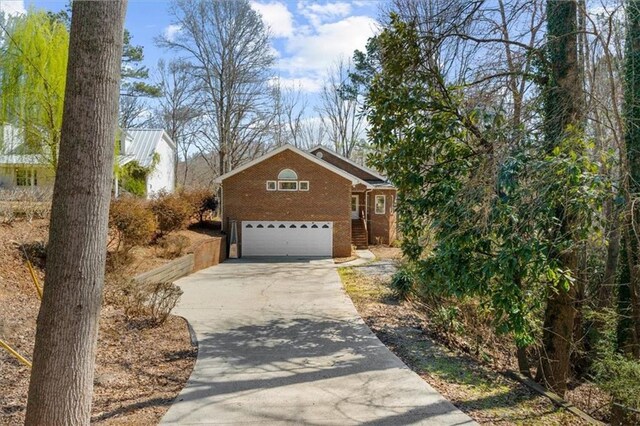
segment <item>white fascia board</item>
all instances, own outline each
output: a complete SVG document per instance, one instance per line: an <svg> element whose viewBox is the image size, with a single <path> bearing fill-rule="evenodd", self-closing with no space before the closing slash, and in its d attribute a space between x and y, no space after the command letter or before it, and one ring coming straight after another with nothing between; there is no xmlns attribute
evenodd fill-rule
<svg viewBox="0 0 640 426"><path fill-rule="evenodd" d="M289 144L282 145L283 146L269 152L260 157L253 160L215 179L213 183L221 184L226 179L276 155L286 150L290 150L308 160L352 182L352 184L362 184L369 188L374 188L369 183L320 159L307 152L301 150Z"/></svg>

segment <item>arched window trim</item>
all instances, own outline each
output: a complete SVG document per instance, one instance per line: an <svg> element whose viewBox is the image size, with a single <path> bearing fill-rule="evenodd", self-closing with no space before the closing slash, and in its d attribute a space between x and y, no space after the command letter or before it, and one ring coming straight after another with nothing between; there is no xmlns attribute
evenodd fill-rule
<svg viewBox="0 0 640 426"><path fill-rule="evenodd" d="M299 179L297 174L294 170L290 169L286 168L288 169L283 169L278 175L278 180L295 180Z"/></svg>

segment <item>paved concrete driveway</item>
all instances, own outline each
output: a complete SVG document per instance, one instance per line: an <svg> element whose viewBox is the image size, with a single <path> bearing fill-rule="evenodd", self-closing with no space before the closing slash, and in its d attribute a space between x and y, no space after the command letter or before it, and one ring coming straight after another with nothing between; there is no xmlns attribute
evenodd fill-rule
<svg viewBox="0 0 640 426"><path fill-rule="evenodd" d="M436 425L466 425L474 423L412 372L374 336L360 318L343 290L335 267L327 261L262 260L258 261L229 261L177 281L185 292L175 313L187 318L195 330L199 344L198 360L188 383L163 419L163 424L220 424L395 425L423 424Z"/></svg>

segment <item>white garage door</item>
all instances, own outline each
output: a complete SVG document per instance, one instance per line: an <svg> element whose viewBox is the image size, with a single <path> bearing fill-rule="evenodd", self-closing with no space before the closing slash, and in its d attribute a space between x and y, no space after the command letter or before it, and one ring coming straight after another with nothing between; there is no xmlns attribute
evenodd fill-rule
<svg viewBox="0 0 640 426"><path fill-rule="evenodd" d="M276 221L242 221L242 256L332 256L332 247L333 222Z"/></svg>

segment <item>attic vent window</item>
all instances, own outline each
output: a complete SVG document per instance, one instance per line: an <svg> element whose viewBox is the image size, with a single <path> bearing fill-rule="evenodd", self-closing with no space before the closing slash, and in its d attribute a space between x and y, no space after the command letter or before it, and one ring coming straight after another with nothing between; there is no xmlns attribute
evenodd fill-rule
<svg viewBox="0 0 640 426"><path fill-rule="evenodd" d="M323 153L319 151L319 152L316 153L316 157L322 159L323 157Z"/></svg>
<svg viewBox="0 0 640 426"><path fill-rule="evenodd" d="M297 180L298 176L297 175L293 170L289 169L283 169L278 175L278 180Z"/></svg>

